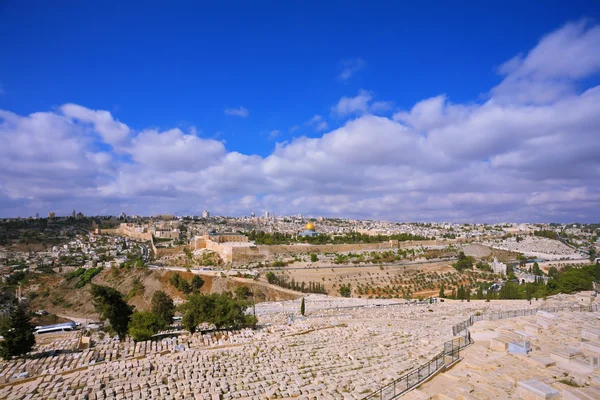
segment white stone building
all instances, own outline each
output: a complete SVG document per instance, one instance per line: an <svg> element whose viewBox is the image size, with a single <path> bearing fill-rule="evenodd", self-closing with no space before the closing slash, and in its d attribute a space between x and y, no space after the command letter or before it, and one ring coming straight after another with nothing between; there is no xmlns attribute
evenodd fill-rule
<svg viewBox="0 0 600 400"><path fill-rule="evenodd" d="M490 266L495 274L507 275L506 274L506 269L507 267L505 263L498 262L497 258L494 258L494 260L490 265Z"/></svg>

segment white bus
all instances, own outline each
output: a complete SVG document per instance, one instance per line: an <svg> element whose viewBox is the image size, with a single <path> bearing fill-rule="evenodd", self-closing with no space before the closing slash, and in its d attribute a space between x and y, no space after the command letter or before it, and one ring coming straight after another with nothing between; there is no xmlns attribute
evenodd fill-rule
<svg viewBox="0 0 600 400"><path fill-rule="evenodd" d="M76 326L77 325L73 322L66 322L68 323L63 323L54 325L42 326L37 326L35 332L35 334L40 334L58 332L66 332L75 330Z"/></svg>

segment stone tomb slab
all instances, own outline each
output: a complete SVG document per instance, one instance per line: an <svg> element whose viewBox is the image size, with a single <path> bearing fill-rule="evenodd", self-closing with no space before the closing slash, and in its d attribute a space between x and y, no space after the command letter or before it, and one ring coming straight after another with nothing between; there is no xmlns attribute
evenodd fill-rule
<svg viewBox="0 0 600 400"><path fill-rule="evenodd" d="M550 353L550 357L557 362L561 362L568 363L576 357L582 354L580 350L572 347L566 348L560 348L555 350Z"/></svg>
<svg viewBox="0 0 600 400"><path fill-rule="evenodd" d="M534 379L522 381L518 381L518 391L523 400L549 400L560 399L561 396L559 391L546 384Z"/></svg>

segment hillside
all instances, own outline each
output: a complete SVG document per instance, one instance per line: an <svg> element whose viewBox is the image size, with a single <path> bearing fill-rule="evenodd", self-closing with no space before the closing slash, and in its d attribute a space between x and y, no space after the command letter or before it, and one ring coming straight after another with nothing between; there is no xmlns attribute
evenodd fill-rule
<svg viewBox="0 0 600 400"><path fill-rule="evenodd" d="M149 310L152 296L156 291L162 290L174 299L176 304L185 301L186 295L178 290L169 283L169 278L176 273L168 270L116 269L102 271L92 279L92 283L109 286L119 290L126 297L128 302L139 310ZM57 315L93 319L97 318L94 309L89 291L90 284L80 288L76 288L77 278L70 281L59 275L45 275L40 278L39 282L30 285L31 290L35 290L38 294L30 302L32 310L44 310ZM256 302L294 299L299 296L294 292L261 282L250 279L217 277L205 275L200 275L205 282L199 291L206 294L231 291L240 286L247 286L255 292ZM180 276L189 281L195 275L190 272L179 272Z"/></svg>

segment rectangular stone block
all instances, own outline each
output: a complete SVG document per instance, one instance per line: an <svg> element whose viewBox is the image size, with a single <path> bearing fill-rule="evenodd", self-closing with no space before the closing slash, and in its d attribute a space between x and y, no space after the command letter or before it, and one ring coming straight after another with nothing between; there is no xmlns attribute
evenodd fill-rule
<svg viewBox="0 0 600 400"><path fill-rule="evenodd" d="M598 354L600 354L600 344L599 342L589 341L582 341L581 344L581 349L589 351Z"/></svg>
<svg viewBox="0 0 600 400"><path fill-rule="evenodd" d="M594 388L570 388L562 390L562 400L596 400L600 398L600 391Z"/></svg>
<svg viewBox="0 0 600 400"><path fill-rule="evenodd" d="M550 358L541 356L533 356L529 358L530 362L543 367L545 368L547 367L556 365L556 362Z"/></svg>
<svg viewBox="0 0 600 400"><path fill-rule="evenodd" d="M525 324L525 332L530 335L539 335L539 331L540 331L539 327L531 324L527 324L526 326Z"/></svg>
<svg viewBox="0 0 600 400"><path fill-rule="evenodd" d="M554 322L548 319L538 317L536 321L537 324L541 327L545 329L547 329L554 325Z"/></svg>
<svg viewBox="0 0 600 400"><path fill-rule="evenodd" d="M490 349L494 351L499 351L504 352L507 350L509 342L501 338L492 338L490 342Z"/></svg>
<svg viewBox="0 0 600 400"><path fill-rule="evenodd" d="M549 400L560 399L560 393L555 389L548 385L533 379L530 380L522 381L518 381L518 391L522 399L527 400Z"/></svg>
<svg viewBox="0 0 600 400"><path fill-rule="evenodd" d="M510 354L520 354L527 355L531 350L530 342L528 341L525 341L516 343L513 342L508 344L508 349L507 349Z"/></svg>
<svg viewBox="0 0 600 400"><path fill-rule="evenodd" d="M581 338L584 339L594 341L600 341L600 329L591 327L583 327L581 331Z"/></svg>
<svg viewBox="0 0 600 400"><path fill-rule="evenodd" d="M575 358L576 356L581 355L581 351L577 349L571 348L563 348L554 350L550 353L550 357L554 360L558 362L569 362Z"/></svg>

